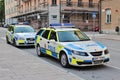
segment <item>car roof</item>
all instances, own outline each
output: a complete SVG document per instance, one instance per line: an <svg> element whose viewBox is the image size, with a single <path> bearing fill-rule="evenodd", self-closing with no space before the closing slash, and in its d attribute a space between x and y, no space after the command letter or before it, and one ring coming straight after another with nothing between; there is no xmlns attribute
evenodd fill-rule
<svg viewBox="0 0 120 80"><path fill-rule="evenodd" d="M47 27L49 28L40 28L46 30L47 30L60 31L69 31L78 30L80 29L74 28L53 28Z"/></svg>
<svg viewBox="0 0 120 80"><path fill-rule="evenodd" d="M15 27L32 27L29 25L12 25Z"/></svg>

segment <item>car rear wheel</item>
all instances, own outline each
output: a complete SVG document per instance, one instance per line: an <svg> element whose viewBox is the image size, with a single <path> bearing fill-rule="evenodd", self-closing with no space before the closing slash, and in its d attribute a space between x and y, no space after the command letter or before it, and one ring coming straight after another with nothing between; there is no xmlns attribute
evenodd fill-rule
<svg viewBox="0 0 120 80"><path fill-rule="evenodd" d="M36 52L39 57L42 57L43 56L43 52L42 54L41 49L39 45L37 46L36 47Z"/></svg>
<svg viewBox="0 0 120 80"><path fill-rule="evenodd" d="M7 36L6 35L6 40L7 44L11 44L10 43Z"/></svg>
<svg viewBox="0 0 120 80"><path fill-rule="evenodd" d="M67 67L69 67L69 64L67 56L65 53L62 53L60 57L60 62L62 66L66 68Z"/></svg>

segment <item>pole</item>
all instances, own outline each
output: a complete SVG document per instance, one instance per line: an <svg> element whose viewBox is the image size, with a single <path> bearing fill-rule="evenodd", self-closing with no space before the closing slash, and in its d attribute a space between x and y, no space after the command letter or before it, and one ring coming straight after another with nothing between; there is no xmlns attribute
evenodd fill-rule
<svg viewBox="0 0 120 80"><path fill-rule="evenodd" d="M101 18L102 17L101 14L102 10L101 12L102 6L102 0L99 0L98 6L99 5L98 7L99 11L99 31L100 35L102 33L101 26L101 21L102 23Z"/></svg>

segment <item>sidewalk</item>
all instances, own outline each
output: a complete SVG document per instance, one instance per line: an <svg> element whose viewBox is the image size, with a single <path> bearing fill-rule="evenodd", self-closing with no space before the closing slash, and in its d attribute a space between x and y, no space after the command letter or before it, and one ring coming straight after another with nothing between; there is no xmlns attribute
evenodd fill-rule
<svg viewBox="0 0 120 80"><path fill-rule="evenodd" d="M79 77L69 72L62 68L57 67L47 62L36 56L31 55L28 53L21 50L10 45L6 44L4 40L0 40L0 80L84 80ZM35 54L35 53L36 52L32 53Z"/></svg>
<svg viewBox="0 0 120 80"><path fill-rule="evenodd" d="M120 42L120 35L116 34L100 34L97 32L85 32L87 35L93 38L100 38L112 40L119 40Z"/></svg>

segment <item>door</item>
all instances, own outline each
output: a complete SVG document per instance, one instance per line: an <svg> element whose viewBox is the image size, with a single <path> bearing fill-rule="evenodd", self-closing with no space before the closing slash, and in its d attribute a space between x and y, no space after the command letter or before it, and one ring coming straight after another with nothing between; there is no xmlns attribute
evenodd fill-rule
<svg viewBox="0 0 120 80"><path fill-rule="evenodd" d="M48 39L50 31L51 30L47 30L45 31L44 31L41 38L40 39L40 43L41 51L44 53L46 53L47 45L49 40Z"/></svg>
<svg viewBox="0 0 120 80"><path fill-rule="evenodd" d="M49 55L54 56L52 57L58 58L57 47L57 39L56 32L55 31L51 31L49 39L47 46L49 46L47 48ZM49 51L50 51L50 52L49 53Z"/></svg>

